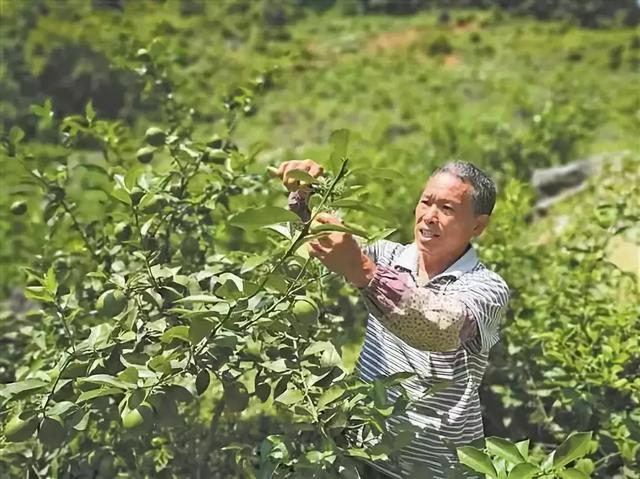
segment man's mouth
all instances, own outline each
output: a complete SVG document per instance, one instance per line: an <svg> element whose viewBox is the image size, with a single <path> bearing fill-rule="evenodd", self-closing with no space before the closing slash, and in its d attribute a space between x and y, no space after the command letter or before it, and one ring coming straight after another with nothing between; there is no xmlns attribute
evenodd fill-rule
<svg viewBox="0 0 640 479"><path fill-rule="evenodd" d="M420 228L419 231L420 238L423 240L427 240L432 239L439 236L439 235L425 228Z"/></svg>

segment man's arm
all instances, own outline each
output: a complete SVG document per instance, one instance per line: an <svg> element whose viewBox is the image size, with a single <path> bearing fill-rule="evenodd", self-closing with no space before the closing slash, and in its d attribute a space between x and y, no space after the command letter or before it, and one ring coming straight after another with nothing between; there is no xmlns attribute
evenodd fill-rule
<svg viewBox="0 0 640 479"><path fill-rule="evenodd" d="M482 349L488 351L498 339L498 326L509 296L507 285L497 275L488 276L481 281L465 281L465 289L455 288L444 294L422 287L417 286L409 274L397 271L389 267L378 267L370 283L360 290L367 306L383 325L398 337L414 348L426 351L452 351L476 335L480 335Z"/></svg>

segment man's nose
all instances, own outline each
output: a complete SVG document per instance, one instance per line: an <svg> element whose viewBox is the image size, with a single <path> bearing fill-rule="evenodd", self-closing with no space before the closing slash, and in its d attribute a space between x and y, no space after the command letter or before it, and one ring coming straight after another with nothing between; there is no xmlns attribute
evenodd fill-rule
<svg viewBox="0 0 640 479"><path fill-rule="evenodd" d="M431 205L424 208L422 219L425 221L430 224L436 222L437 218L437 209L435 205Z"/></svg>

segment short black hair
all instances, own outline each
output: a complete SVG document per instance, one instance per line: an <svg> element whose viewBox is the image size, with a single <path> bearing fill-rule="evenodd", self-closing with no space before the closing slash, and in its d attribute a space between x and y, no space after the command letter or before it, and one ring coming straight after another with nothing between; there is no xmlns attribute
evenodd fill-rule
<svg viewBox="0 0 640 479"><path fill-rule="evenodd" d="M432 176L441 173L448 173L453 175L472 186L472 204L475 215L480 215L484 214L491 215L496 201L496 186L493 180L487 174L471 163L463 161L450 161L439 167L434 171Z"/></svg>

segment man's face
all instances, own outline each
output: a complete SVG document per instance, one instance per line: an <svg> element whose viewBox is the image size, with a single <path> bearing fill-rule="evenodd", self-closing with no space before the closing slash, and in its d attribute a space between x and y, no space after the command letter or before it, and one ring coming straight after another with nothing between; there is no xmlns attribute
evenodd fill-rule
<svg viewBox="0 0 640 479"><path fill-rule="evenodd" d="M471 196L473 187L452 174L446 173L439 173L429 179L414 212L416 220L414 231L416 243L419 251L434 256L445 256L462 253L473 236L477 236L483 231L488 222L488 215L474 215Z"/></svg>

